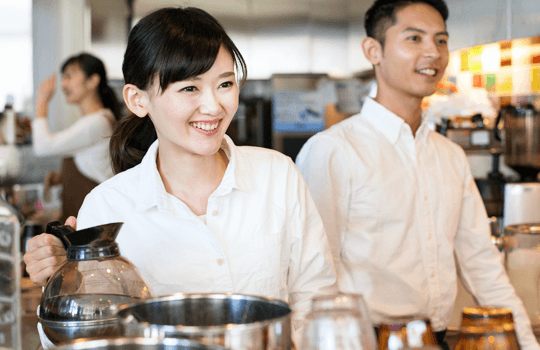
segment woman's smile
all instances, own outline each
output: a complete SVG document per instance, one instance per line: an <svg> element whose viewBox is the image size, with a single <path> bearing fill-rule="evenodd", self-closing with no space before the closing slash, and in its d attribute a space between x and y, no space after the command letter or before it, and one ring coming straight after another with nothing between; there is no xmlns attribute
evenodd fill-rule
<svg viewBox="0 0 540 350"><path fill-rule="evenodd" d="M218 120L206 121L202 121L190 122L189 124L196 129L196 131L201 133L205 135L211 136L217 134L219 130L219 127L221 123L221 119L216 119Z"/></svg>

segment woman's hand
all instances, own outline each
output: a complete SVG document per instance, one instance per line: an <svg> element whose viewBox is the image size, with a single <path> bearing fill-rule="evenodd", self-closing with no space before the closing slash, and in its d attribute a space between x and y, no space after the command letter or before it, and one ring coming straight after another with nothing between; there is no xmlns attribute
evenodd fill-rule
<svg viewBox="0 0 540 350"><path fill-rule="evenodd" d="M66 219L65 225L69 225L70 226L74 229L76 230L77 228L77 221L76 217L72 216L71 216Z"/></svg>
<svg viewBox="0 0 540 350"><path fill-rule="evenodd" d="M47 282L48 278L66 261L66 252L60 240L53 235L44 233L31 238L28 242L28 251L24 256L24 261L26 264L26 269L32 282L38 285L44 286ZM76 217L69 217L66 221L65 225L69 225L76 229Z"/></svg>
<svg viewBox="0 0 540 350"><path fill-rule="evenodd" d="M47 110L48 104L52 98L56 90L56 86L57 74L55 73L43 81L38 90L36 100L36 117L41 117L45 118L47 115Z"/></svg>

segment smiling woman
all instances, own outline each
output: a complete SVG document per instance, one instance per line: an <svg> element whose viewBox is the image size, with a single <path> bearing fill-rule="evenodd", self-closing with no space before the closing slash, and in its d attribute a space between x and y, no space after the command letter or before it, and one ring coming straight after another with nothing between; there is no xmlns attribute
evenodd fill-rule
<svg viewBox="0 0 540 350"><path fill-rule="evenodd" d="M334 292L336 278L323 224L305 183L291 159L273 150L253 147L237 147L225 133L238 107L239 89L246 76L246 67L242 56L223 28L211 15L197 8L166 8L155 11L139 21L130 34L124 58L123 69L125 83L123 97L132 114L120 120L111 139L110 150L117 175L95 188L86 198L78 217L78 229L114 222L125 223L117 239L123 255L136 266L156 296L177 293L236 293L260 296L288 301L296 312L293 317L294 329L300 327L314 295ZM34 239L25 258L30 276L35 283L43 284L52 271L50 250L55 238L43 235Z"/></svg>

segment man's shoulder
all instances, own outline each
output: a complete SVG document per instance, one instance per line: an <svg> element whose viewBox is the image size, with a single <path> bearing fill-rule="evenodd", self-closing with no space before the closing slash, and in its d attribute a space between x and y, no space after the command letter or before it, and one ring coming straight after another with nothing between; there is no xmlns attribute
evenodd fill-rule
<svg viewBox="0 0 540 350"><path fill-rule="evenodd" d="M333 146L344 149L362 147L362 144L366 143L371 144L378 135L374 132L373 128L359 113L348 118L334 125L327 129L316 134L309 139L310 143L323 143L329 146L333 145Z"/></svg>

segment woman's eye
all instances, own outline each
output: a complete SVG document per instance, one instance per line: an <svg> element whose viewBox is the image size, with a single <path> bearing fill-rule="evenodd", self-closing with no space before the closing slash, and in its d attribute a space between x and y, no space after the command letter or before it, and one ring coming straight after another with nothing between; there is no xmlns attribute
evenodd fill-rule
<svg viewBox="0 0 540 350"><path fill-rule="evenodd" d="M231 81L227 81L229 82L225 82L220 85L220 87L226 88L229 87L233 86L234 83Z"/></svg>
<svg viewBox="0 0 540 350"><path fill-rule="evenodd" d="M187 86L189 87L185 87L180 90L181 91L190 92L194 92L196 88L195 86Z"/></svg>
<svg viewBox="0 0 540 350"><path fill-rule="evenodd" d="M414 41L419 41L420 39L420 37L416 35L408 37L409 40Z"/></svg>
<svg viewBox="0 0 540 350"><path fill-rule="evenodd" d="M440 44L445 45L447 44L447 40L445 39L439 39L437 42Z"/></svg>

